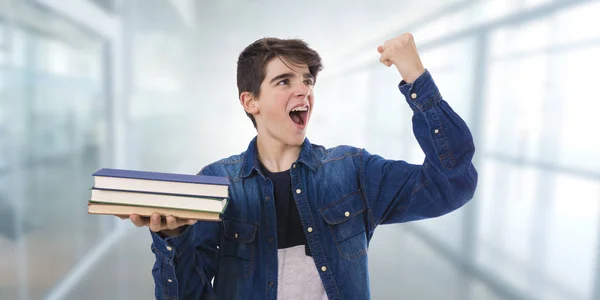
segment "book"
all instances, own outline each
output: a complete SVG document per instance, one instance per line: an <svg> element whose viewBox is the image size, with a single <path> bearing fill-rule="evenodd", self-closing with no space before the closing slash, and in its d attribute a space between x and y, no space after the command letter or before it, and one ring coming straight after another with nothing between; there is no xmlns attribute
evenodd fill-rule
<svg viewBox="0 0 600 300"><path fill-rule="evenodd" d="M94 178L94 185L91 189L91 195L88 201L88 214L117 215L121 216L125 215L136 214L147 217L156 212L163 216L172 215L177 218L202 220L221 221L220 216L227 207L229 195L229 179L225 177L190 175L104 168L92 174Z"/></svg>
<svg viewBox="0 0 600 300"><path fill-rule="evenodd" d="M92 188L90 203L114 204L136 206L144 206L165 208L185 210L223 213L227 203L227 198L222 198L198 196L188 196L173 194L133 191L111 190Z"/></svg>
<svg viewBox="0 0 600 300"><path fill-rule="evenodd" d="M163 217L170 215L172 215L177 218L210 221L221 221L220 215L219 213L199 211L195 211L166 208L143 206L116 205L112 204L90 203L88 205L88 213L91 214L108 215L127 216L133 214L137 214L144 217L148 217L155 212L159 214Z"/></svg>
<svg viewBox="0 0 600 300"><path fill-rule="evenodd" d="M227 198L228 194L229 181L227 177L192 175L141 171L117 169L103 168L91 175L94 177L94 187L99 189L129 191L139 191L169 194L188 195Z"/></svg>

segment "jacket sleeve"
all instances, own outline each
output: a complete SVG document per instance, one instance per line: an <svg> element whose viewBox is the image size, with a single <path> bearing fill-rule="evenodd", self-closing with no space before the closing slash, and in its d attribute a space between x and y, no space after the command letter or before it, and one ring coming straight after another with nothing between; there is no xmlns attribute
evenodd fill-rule
<svg viewBox="0 0 600 300"><path fill-rule="evenodd" d="M476 188L478 175L472 161L475 149L472 136L466 124L442 98L428 70L410 85L403 81L398 86L413 112L412 120L415 137L426 156L422 165L411 164L401 160L389 160L362 150L360 156L360 179L363 193L369 207L371 224L374 228L379 224L404 222L441 216L459 208L472 198Z"/></svg>
<svg viewBox="0 0 600 300"><path fill-rule="evenodd" d="M219 258L218 246L221 227L220 222L204 221L199 221L188 227L178 236L163 238L159 234L151 232L153 242L151 247L156 259L152 272L155 284L155 299L215 299L214 290L211 282L218 268Z"/></svg>

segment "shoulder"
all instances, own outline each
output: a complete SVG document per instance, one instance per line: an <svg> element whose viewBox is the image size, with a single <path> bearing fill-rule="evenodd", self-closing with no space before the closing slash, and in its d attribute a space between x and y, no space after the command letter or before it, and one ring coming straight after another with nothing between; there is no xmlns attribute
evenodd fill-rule
<svg viewBox="0 0 600 300"><path fill-rule="evenodd" d="M329 162L334 161L341 160L347 158L355 158L361 155L364 150L360 148L348 145L340 145L328 148L321 145L315 144L311 144L312 149L311 149L314 156L321 164L325 164Z"/></svg>
<svg viewBox="0 0 600 300"><path fill-rule="evenodd" d="M239 175L241 167L245 158L245 152L234 155L218 160L207 165L200 170L196 175L217 176L223 176L227 177L231 180L235 179Z"/></svg>

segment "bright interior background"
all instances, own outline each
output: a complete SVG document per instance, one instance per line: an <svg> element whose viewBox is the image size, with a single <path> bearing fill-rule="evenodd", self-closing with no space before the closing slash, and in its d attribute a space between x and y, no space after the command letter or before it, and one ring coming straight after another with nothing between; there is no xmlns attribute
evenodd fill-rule
<svg viewBox="0 0 600 300"><path fill-rule="evenodd" d="M424 157L412 133L411 112L397 88L400 78L395 69L379 64L376 47L385 40L407 31L413 32L425 66L430 70L444 97L470 127L475 138L479 185L474 199L462 209L444 217L400 225L383 226L375 236L370 251L372 299L600 299L600 142L596 120L600 106L597 88L600 66L600 1L532 0L457 1L402 1L141 0L0 0L0 299L147 299L153 297L149 232L112 217L86 215L86 204L94 170L110 167L194 174L211 161L243 151L256 132L238 104L235 71L237 55L246 45L263 36L300 37L321 53L326 65L315 89L316 103L308 138L314 143L330 146L350 144L390 158L420 163Z"/></svg>

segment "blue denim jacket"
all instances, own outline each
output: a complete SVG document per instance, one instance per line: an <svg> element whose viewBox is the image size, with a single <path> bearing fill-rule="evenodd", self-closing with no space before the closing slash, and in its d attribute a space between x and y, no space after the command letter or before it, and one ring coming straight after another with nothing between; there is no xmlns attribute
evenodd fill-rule
<svg viewBox="0 0 600 300"><path fill-rule="evenodd" d="M298 160L291 166L292 190L311 253L329 299L370 299L367 250L376 227L381 224L399 223L440 216L457 209L471 199L476 188L478 175L472 161L474 146L472 136L466 124L442 98L430 74L427 70L412 85L401 81L399 88L414 112L412 119L414 133L426 157L422 165L416 165L401 161L388 160L359 148L344 145L329 149L304 141ZM230 202L220 222L198 222L184 230L179 236L164 239L153 232L152 248L157 260L152 271L155 282L156 299L276 299L278 286L277 281L278 270L276 218L272 182L264 177L259 164L255 137L245 152L208 165L198 174L226 176L230 179Z"/></svg>

